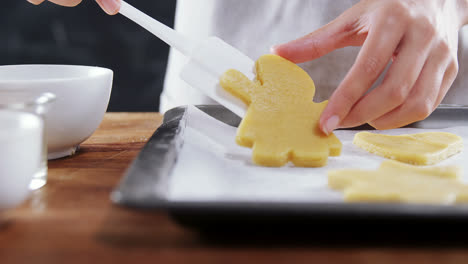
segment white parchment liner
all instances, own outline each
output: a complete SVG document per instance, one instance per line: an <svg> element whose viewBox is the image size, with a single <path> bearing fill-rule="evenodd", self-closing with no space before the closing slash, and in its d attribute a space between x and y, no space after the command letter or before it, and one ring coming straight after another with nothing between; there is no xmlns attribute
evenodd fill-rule
<svg viewBox="0 0 468 264"><path fill-rule="evenodd" d="M195 201L272 201L295 202L342 202L342 197L340 193L327 188L327 171L332 169L345 168L376 169L384 158L368 153L352 144L353 137L358 131L335 131L336 136L343 142L343 150L340 157L329 157L327 166L320 168L298 168L291 165L280 168L270 168L254 165L251 161L251 149L238 146L235 142L236 128L225 124L211 117L194 107L188 107L186 114L186 127L183 135L184 143L179 153L177 162L172 172L172 176L169 185L169 200L176 201L190 200ZM439 165L457 164L463 168L464 164L468 162L468 127L454 127L443 129L414 129L408 128L372 132L394 135L432 131L442 131L454 133L462 137L464 141L464 151L438 164ZM463 180L468 183L468 170L463 169Z"/></svg>

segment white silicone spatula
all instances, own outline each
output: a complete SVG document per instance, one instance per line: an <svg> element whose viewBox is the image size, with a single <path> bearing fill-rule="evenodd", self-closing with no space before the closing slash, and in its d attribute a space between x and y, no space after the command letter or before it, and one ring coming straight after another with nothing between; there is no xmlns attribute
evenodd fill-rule
<svg viewBox="0 0 468 264"><path fill-rule="evenodd" d="M244 117L246 110L245 104L240 100L231 95L222 89L219 84L219 77L226 71L230 69L237 69L251 79L255 78L254 69L254 61L240 51L216 37L211 37L201 40L193 40L186 37L156 20L150 17L127 3L122 1L120 13L149 31L168 44L182 53L188 58L188 62L181 71L180 77L192 87L198 89L211 98L241 117Z"/></svg>

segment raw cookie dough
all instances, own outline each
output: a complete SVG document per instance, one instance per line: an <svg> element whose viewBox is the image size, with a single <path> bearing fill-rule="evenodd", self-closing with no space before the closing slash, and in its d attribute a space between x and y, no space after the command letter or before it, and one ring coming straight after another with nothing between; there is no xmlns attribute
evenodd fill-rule
<svg viewBox="0 0 468 264"><path fill-rule="evenodd" d="M342 144L333 133L328 136L322 133L318 126L320 116L328 101L320 103L314 103L315 86L312 80L304 70L295 64L281 57L274 55L264 55L257 60L256 65L257 80L252 81L237 70L229 70L220 78L220 83L223 88L249 105L246 115L242 121L237 132L236 141L239 145L253 148L253 162L259 165L275 167L280 167L291 161L295 166L308 167L320 167L326 165L328 156L340 156Z"/></svg>
<svg viewBox="0 0 468 264"><path fill-rule="evenodd" d="M350 169L334 170L328 172L328 183L331 188L343 191L345 201L354 202L394 202L413 203L436 204L448 204L459 203L468 201L468 186L463 184L459 179L461 176L461 169L456 166L432 167L419 167L401 163L396 161L386 160L381 165L378 170L371 171L367 170Z"/></svg>
<svg viewBox="0 0 468 264"><path fill-rule="evenodd" d="M429 165L437 163L453 155L462 151L463 147L463 143L462 138L452 133L440 132L430 132L407 135L391 136L389 135L375 134L368 132L360 132L355 135L353 142L355 145L361 148L377 155L407 163L417 165Z"/></svg>

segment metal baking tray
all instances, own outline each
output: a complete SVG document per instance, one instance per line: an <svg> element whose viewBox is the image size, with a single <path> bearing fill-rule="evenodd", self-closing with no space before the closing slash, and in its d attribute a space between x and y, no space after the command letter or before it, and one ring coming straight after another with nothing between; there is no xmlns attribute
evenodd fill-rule
<svg viewBox="0 0 468 264"><path fill-rule="evenodd" d="M126 172L124 177L111 195L112 201L120 205L135 208L143 208L153 210L163 210L167 212L177 221L181 224L194 227L208 229L224 227L228 224L231 228L242 226L268 227L289 224L288 227L317 226L339 226L346 229L350 224L371 226L380 223L385 223L401 227L406 226L412 229L424 223L437 224L441 221L450 221L452 228L457 223L464 224L468 219L468 205L438 206L426 205L355 203L279 202L228 202L212 200L207 202L187 201L172 201L167 199L168 185L173 166L177 160L177 154L183 142L181 135L186 107L180 107L170 110L165 114L163 123L152 136ZM434 111L432 115L423 121L412 124L407 127L428 128L442 128L454 126L468 126L468 107L443 105ZM213 117L232 126L238 126L241 120L238 116L221 106L211 105L199 105L198 108ZM368 125L353 129L369 129Z"/></svg>

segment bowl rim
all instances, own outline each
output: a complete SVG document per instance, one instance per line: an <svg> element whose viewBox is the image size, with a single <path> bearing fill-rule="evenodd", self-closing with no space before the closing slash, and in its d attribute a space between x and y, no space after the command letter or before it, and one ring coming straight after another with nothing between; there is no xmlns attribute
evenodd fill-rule
<svg viewBox="0 0 468 264"><path fill-rule="evenodd" d="M65 68L80 68L95 69L100 70L90 75L90 74L79 77L74 77L52 78L42 78L26 79L28 80L22 79L0 79L0 83L6 84L11 83L32 83L30 82L39 83L64 82L72 81L87 80L103 76L109 75L113 76L114 72L110 69L105 67L84 65L62 64L13 64L9 65L0 65L0 71L5 69L12 68L28 68L26 67L35 68L42 67Z"/></svg>

